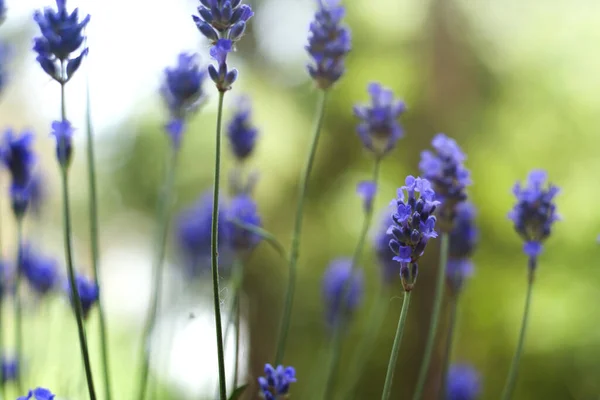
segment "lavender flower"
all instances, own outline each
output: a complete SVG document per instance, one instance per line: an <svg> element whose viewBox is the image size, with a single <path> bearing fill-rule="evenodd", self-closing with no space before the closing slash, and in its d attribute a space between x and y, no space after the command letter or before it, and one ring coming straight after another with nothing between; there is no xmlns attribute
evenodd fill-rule
<svg viewBox="0 0 600 400"><path fill-rule="evenodd" d="M84 319L88 319L87 318L92 307L98 300L99 296L99 288L94 281L87 278L81 275L77 275L75 279L81 303L82 310ZM73 299L71 293L71 287L68 281L67 283L67 290L72 306L73 304Z"/></svg>
<svg viewBox="0 0 600 400"><path fill-rule="evenodd" d="M527 185L524 188L519 181L514 185L513 192L517 199L517 203L508 216L514 223L514 227L517 232L525 242L524 247L524 253L530 257L530 267L533 271L535 267L537 256L541 253L543 241L551 234L551 230L553 223L559 219L554 201L554 197L558 194L559 188L549 183L546 188L544 187L547 176L547 172L540 170L535 170L529 173Z"/></svg>
<svg viewBox="0 0 600 400"><path fill-rule="evenodd" d="M258 134L258 129L251 123L251 106L249 98L245 97L240 99L237 110L228 126L227 131L230 146L236 159L241 162L246 160L254 150Z"/></svg>
<svg viewBox="0 0 600 400"><path fill-rule="evenodd" d="M14 357L9 358L3 356L1 362L1 378L2 384L6 384L7 382L16 381L18 377L20 368L19 370L18 358Z"/></svg>
<svg viewBox="0 0 600 400"><path fill-rule="evenodd" d="M46 73L61 84L66 83L78 69L84 56L89 52L85 47L74 59L70 56L81 47L85 39L83 32L90 19L89 14L80 21L77 7L70 15L66 9L66 0L56 0L57 10L46 8L42 11L35 11L34 18L40 29L42 35L34 40L34 51L38 54L37 61Z"/></svg>
<svg viewBox="0 0 600 400"><path fill-rule="evenodd" d="M389 228L393 223L390 210L388 208L381 219L381 223L375 235L373 244L379 264L380 264L382 281L386 284L392 284L399 275L400 269L397 261L394 260L395 255L390 246L390 241L392 237L388 232Z"/></svg>
<svg viewBox="0 0 600 400"><path fill-rule="evenodd" d="M20 259L21 263L19 267L32 289L37 293L42 296L46 294L56 287L59 280L59 275L58 262L54 259L36 253L30 246L26 244L21 249Z"/></svg>
<svg viewBox="0 0 600 400"><path fill-rule="evenodd" d="M212 218L213 196L212 191L203 194L193 205L182 212L177 220L176 233L176 239L179 247L183 254L188 272L192 276L197 276L200 264L210 259L211 253L211 224ZM225 264L222 256L229 252L230 234L229 224L227 219L228 211L227 207L223 204L219 204L220 211L219 215L218 226L220 265Z"/></svg>
<svg viewBox="0 0 600 400"><path fill-rule="evenodd" d="M55 396L50 390L43 388L39 387L37 388L29 391L28 395L19 397L17 400L52 400L56 397Z"/></svg>
<svg viewBox="0 0 600 400"><path fill-rule="evenodd" d="M352 260L348 258L340 258L332 261L326 269L323 279L323 294L325 305L325 317L329 326L333 327L344 321L361 303L364 286L362 272L359 270L352 271Z"/></svg>
<svg viewBox="0 0 600 400"><path fill-rule="evenodd" d="M227 218L230 222L229 233L231 244L234 251L239 252L248 252L252 250L261 242L262 238L258 235L243 228L239 227L230 221L239 221L247 225L258 227L262 227L261 219L258 213L256 203L247 195L239 195L230 200L227 210Z"/></svg>
<svg viewBox="0 0 600 400"><path fill-rule="evenodd" d="M474 400L478 398L481 391L479 374L472 366L465 364L457 364L450 367L446 381L446 400Z"/></svg>
<svg viewBox="0 0 600 400"><path fill-rule="evenodd" d="M211 78L220 92L224 92L230 90L232 84L236 81L238 73L237 69L228 70L227 61L227 56L232 50L232 41L227 39L219 39L215 45L210 50L210 55L218 64L218 69L212 64L208 66L208 73Z"/></svg>
<svg viewBox="0 0 600 400"><path fill-rule="evenodd" d="M39 215L42 209L42 206L46 199L48 194L46 185L43 177L41 171L36 171L32 176L29 185L30 201L30 205L34 214Z"/></svg>
<svg viewBox="0 0 600 400"><path fill-rule="evenodd" d="M357 128L358 135L367 149L375 153L376 157L382 157L394 148L396 143L403 135L403 130L398 122L398 118L404 113L406 109L405 105L402 101L394 99L392 91L385 88L379 83L371 83L368 87L368 91L371 98L371 105L356 105L354 108L354 113L361 121Z"/></svg>
<svg viewBox="0 0 600 400"><path fill-rule="evenodd" d="M370 213L372 209L373 201L377 191L377 186L375 182L371 181L361 181L357 186L357 192L363 201L363 208L366 213Z"/></svg>
<svg viewBox="0 0 600 400"><path fill-rule="evenodd" d="M7 11L4 0L0 0L0 24L4 22L6 18L6 11Z"/></svg>
<svg viewBox="0 0 600 400"><path fill-rule="evenodd" d="M435 194L428 180L409 176L405 179L405 185L398 190L395 202L396 212L392 215L393 223L387 231L394 237L389 243L391 249L396 255L393 260L400 262L400 273L405 291L412 290L418 274L418 260L422 255L429 239L437 237L435 229L436 219L433 214L440 201L435 201ZM420 193L419 198L415 197L415 192ZM408 194L405 200L404 190Z"/></svg>
<svg viewBox="0 0 600 400"><path fill-rule="evenodd" d="M240 40L245 31L247 22L254 14L249 5L241 4L243 0L200 0L201 4L198 8L199 16L193 15L192 17L200 32L214 45L220 39L228 39L234 42Z"/></svg>
<svg viewBox="0 0 600 400"><path fill-rule="evenodd" d="M475 210L473 205L468 202L463 202L458 205L456 209L456 216L453 230L450 232L449 241L449 257L447 267L447 278L449 283L455 292L460 291L466 278L470 277L473 273L474 268L470 258L478 239L478 231L475 225Z"/></svg>
<svg viewBox="0 0 600 400"><path fill-rule="evenodd" d="M308 42L306 49L312 58L314 63L307 66L310 75L315 81L318 87L324 90L328 89L341 78L345 70L344 61L345 57L351 49L351 35L349 29L341 25L341 21L345 13L345 8L340 5L340 0L317 0L319 8L315 15L314 21L310 23L310 28Z"/></svg>
<svg viewBox="0 0 600 400"><path fill-rule="evenodd" d="M32 143L34 138L32 132L26 131L20 135L16 135L10 128L4 133L4 141L0 150L0 158L9 171L12 180L10 188L10 195L12 202L13 211L17 218L22 218L26 211L30 201L31 197L30 185L36 158L33 152Z"/></svg>
<svg viewBox="0 0 600 400"><path fill-rule="evenodd" d="M284 367L280 364L277 368L273 368L270 364L266 364L264 369L265 377L259 377L258 382L261 393L261 397L265 400L283 400L287 397L291 383L296 383L295 370L292 366Z"/></svg>
<svg viewBox="0 0 600 400"><path fill-rule="evenodd" d="M71 163L73 150L72 140L74 129L68 120L64 120L60 121L53 121L51 127L51 134L56 140L56 154L59 164L64 167L68 167Z"/></svg>
<svg viewBox="0 0 600 400"><path fill-rule="evenodd" d="M464 166L465 155L457 144L456 141L440 133L434 137L432 144L434 152L427 150L422 152L419 167L424 177L430 181L436 193L437 198L441 203L438 213L439 216L440 228L448 232L452 229L457 204L466 200L466 187L471 184L470 173Z"/></svg>
<svg viewBox="0 0 600 400"><path fill-rule="evenodd" d="M205 70L200 68L197 54L180 53L178 57L177 66L165 69L165 78L160 90L163 98L170 112L171 119L175 121L183 121L190 114L198 109L206 97L202 87L206 74ZM169 132L173 134L173 140L178 148L180 138L175 132L179 131L176 126L170 125Z"/></svg>

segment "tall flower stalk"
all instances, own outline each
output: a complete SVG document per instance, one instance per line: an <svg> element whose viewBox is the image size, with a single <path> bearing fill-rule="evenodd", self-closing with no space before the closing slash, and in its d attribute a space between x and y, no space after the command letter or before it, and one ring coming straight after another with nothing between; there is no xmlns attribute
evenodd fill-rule
<svg viewBox="0 0 600 400"><path fill-rule="evenodd" d="M436 218L433 214L440 203L435 198L435 194L429 181L425 179L408 176L405 181L405 185L398 190L395 212L392 216L393 223L388 230L392 238L389 243L391 249L395 255L394 260L400 263L400 274L405 293L401 312L391 353L382 395L382 400L388 400L391 396L394 373L407 315L410 302L410 297L418 276L418 261L423 254L428 241L438 236L435 230ZM403 195L406 190L407 196ZM419 194L418 198L415 193Z"/></svg>
<svg viewBox="0 0 600 400"><path fill-rule="evenodd" d="M455 141L443 134L437 134L432 141L433 152L428 150L422 153L419 167L423 176L430 181L435 191L437 200L441 203L437 213L439 222L438 224L441 235L440 255L432 310L428 334L423 357L413 400L419 400L422 396L429 370L430 363L432 358L444 295L444 288L447 275L446 271L447 267L449 246L449 234L454 226L457 206L467 199L466 187L471 184L470 175L464 164L466 157Z"/></svg>
<svg viewBox="0 0 600 400"><path fill-rule="evenodd" d="M528 284L524 310L517 347L512 361L501 399L509 400L512 396L516 382L520 360L523 350L529 315L534 281L538 258L543 249L542 243L550 236L554 222L560 219L557 213L554 198L559 193L559 188L549 183L546 186L547 172L540 170L535 170L529 173L527 184L523 187L520 182L514 186L513 193L518 201L508 216L513 221L515 230L525 243L523 249L529 260L528 265Z"/></svg>

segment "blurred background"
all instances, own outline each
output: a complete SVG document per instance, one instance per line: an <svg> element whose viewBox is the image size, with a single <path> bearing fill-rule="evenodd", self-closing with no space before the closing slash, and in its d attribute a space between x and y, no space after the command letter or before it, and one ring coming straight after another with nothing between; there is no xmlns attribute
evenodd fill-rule
<svg viewBox="0 0 600 400"><path fill-rule="evenodd" d="M409 110L402 119L406 135L383 163L377 209L384 209L408 174L416 174L420 153L440 131L456 139L466 153L474 183L469 192L478 210L480 244L474 256L476 270L461 299L454 359L471 363L482 373L484 399L498 399L516 344L526 290L526 262L521 243L506 216L514 201L510 188L533 168L545 168L562 191L557 201L562 216L540 260L527 339L514 399L599 399L600 313L600 273L596 265L600 216L590 214L600 190L594 185L599 169L600 43L600 3L590 0L506 1L476 0L350 0L346 20L353 33L353 50L347 60L347 73L331 93L323 133L309 189L301 251L298 286L285 364L296 366L298 381L292 389L294 399L313 399L329 338L324 322L321 295L321 274L332 259L353 254L363 215L355 185L370 175L373 157L364 150L355 132L352 104L368 101L366 85L378 80L406 102ZM137 380L142 327L149 302L155 207L169 144L162 127L168 118L158 93L165 67L174 64L179 51L197 51L208 64L208 46L190 18L198 4L195 0L108 0L97 2L69 0L67 4L93 16L88 28L90 55L67 89L68 115L77 129L75 159L71 169L76 258L79 269L90 272L84 123L86 74L90 80L99 177L102 293L107 309L116 400L130 399ZM250 96L261 137L251 166L261 174L254 193L266 228L289 246L299 176L308 146L317 94L304 68L308 60L304 47L315 4L313 0L251 0L255 15L230 64L240 70L240 78L226 98L226 122L239 95ZM58 171L49 125L60 114L59 86L41 71L30 48L37 29L32 19L33 10L50 5L50 0L7 1L7 19L0 29L0 39L11 47L0 105L2 126L34 130L47 197L39 214L27 220L26 235L42 251L64 261ZM209 274L200 274L193 280L188 279L174 240L169 241L164 299L158 325L149 348L155 354L152 372L162 399L215 398L217 368ZM26 303L26 385L47 385L63 398L86 398L74 320L63 296L59 295L40 303L32 295ZM245 380L254 384L264 365L273 359L287 276L285 262L264 243L245 265L242 346ZM186 208L212 186L217 91L206 82L210 100L195 118L184 140L176 184L176 213ZM411 398L429 323L438 253L434 241L423 260L400 353L393 399ZM387 318L358 387L358 399L379 398L401 305L400 280L391 291ZM363 303L345 340L338 385L342 388L352 349L364 332L367 311L381 289L379 266L370 247L364 258L366 289ZM15 225L5 196L2 206L2 253L11 260L15 253ZM87 328L96 370L101 377L94 310ZM426 399L435 399L441 362L438 354L433 361ZM225 310L231 296L224 276L222 297ZM232 166L232 157L226 150L225 171ZM7 193L7 174L2 175L3 193ZM255 398L253 386L245 398Z"/></svg>

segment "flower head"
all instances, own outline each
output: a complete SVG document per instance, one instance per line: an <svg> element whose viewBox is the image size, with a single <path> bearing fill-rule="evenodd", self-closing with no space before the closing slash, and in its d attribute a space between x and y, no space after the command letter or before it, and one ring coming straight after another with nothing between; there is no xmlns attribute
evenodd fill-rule
<svg viewBox="0 0 600 400"><path fill-rule="evenodd" d="M80 20L77 7L69 14L66 9L66 0L56 0L57 10L46 8L42 11L35 11L34 18L40 29L42 35L34 39L34 51L38 54L37 61L45 72L58 82L63 83L67 82L80 66L83 58L89 50L85 47L79 54L72 58L73 53L80 49L85 40L83 32L90 19L89 15Z"/></svg>
<svg viewBox="0 0 600 400"><path fill-rule="evenodd" d="M1 362L1 378L2 384L6 384L7 382L16 381L18 377L19 373L19 369L18 358L14 357L9 358L3 356Z"/></svg>
<svg viewBox="0 0 600 400"><path fill-rule="evenodd" d="M29 391L28 395L19 397L17 400L52 400L56 397L55 396L51 391L45 388L38 387L38 388Z"/></svg>
<svg viewBox="0 0 600 400"><path fill-rule="evenodd" d="M6 18L6 11L5 0L0 0L0 24L4 22Z"/></svg>
<svg viewBox="0 0 600 400"><path fill-rule="evenodd" d="M97 301L99 297L99 288L94 281L87 278L81 275L77 275L75 278L81 304L84 319L87 318L92 307ZM73 301L70 284L67 282L67 289L70 300L73 306Z"/></svg>
<svg viewBox="0 0 600 400"><path fill-rule="evenodd" d="M239 252L247 252L253 250L262 240L261 236L247 230L236 225L233 221L238 221L250 226L261 227L262 223L257 208L256 203L247 195L242 194L232 198L228 205L227 212L227 217L230 224L229 230L229 234L231 245L234 251Z"/></svg>
<svg viewBox="0 0 600 400"><path fill-rule="evenodd" d="M160 90L163 98L169 110L172 120L184 120L187 116L198 108L206 98L202 87L206 74L205 70L200 68L197 54L179 53L177 64L173 67L169 67L165 69L165 78Z"/></svg>
<svg viewBox="0 0 600 400"><path fill-rule="evenodd" d="M471 184L470 175L469 171L464 166L465 155L457 144L456 141L440 133L434 137L432 144L434 152L427 150L422 152L419 167L423 176L431 182L436 194L437 198L441 203L438 214L443 227L447 231L451 231L457 204L466 200L466 187Z"/></svg>
<svg viewBox="0 0 600 400"><path fill-rule="evenodd" d="M73 149L72 144L72 140L74 129L70 122L66 120L52 122L51 129L51 134L56 140L56 151L57 159L60 165L69 167L72 158Z"/></svg>
<svg viewBox="0 0 600 400"><path fill-rule="evenodd" d="M31 196L31 182L36 158L32 149L33 139L33 133L26 131L20 135L16 135L10 128L4 134L3 143L0 152L0 158L9 171L11 178L10 194L14 213L19 218L23 216L28 206Z"/></svg>
<svg viewBox="0 0 600 400"><path fill-rule="evenodd" d="M38 294L43 296L55 288L59 281L59 274L58 263L55 259L38 254L31 246L27 244L21 247L20 256L20 263L19 267L32 289Z"/></svg>
<svg viewBox="0 0 600 400"><path fill-rule="evenodd" d="M296 383L295 370L292 366L284 367L280 364L277 368L273 368L270 364L266 364L264 369L265 375L264 377L259 377L258 382L261 393L261 397L265 400L282 400L287 397L291 383Z"/></svg>
<svg viewBox="0 0 600 400"><path fill-rule="evenodd" d="M393 237L388 232L389 228L393 223L390 210L386 209L381 219L381 223L375 234L373 243L376 254L381 270L382 281L387 284L393 283L399 277L400 268L397 261L394 260L395 255L390 246L390 241Z"/></svg>
<svg viewBox="0 0 600 400"><path fill-rule="evenodd" d="M211 57L217 62L217 69L213 64L209 65L208 70L209 75L220 92L224 92L230 90L233 83L236 81L238 73L237 69L228 70L227 61L227 56L232 50L232 41L228 39L219 39L213 47L211 47L210 52Z"/></svg>
<svg viewBox="0 0 600 400"><path fill-rule="evenodd" d="M308 71L310 75L316 82L318 87L324 90L329 88L340 79L345 70L344 61L345 57L351 49L351 37L350 30L346 27L340 24L345 12L345 8L341 5L339 0L318 0L318 10L315 15L315 19L311 22L310 27L308 42L306 49L313 59L313 63L308 65Z"/></svg>
<svg viewBox="0 0 600 400"><path fill-rule="evenodd" d="M395 99L391 90L384 88L380 83L371 83L368 87L368 91L371 98L371 105L356 105L354 108L354 113L361 121L357 128L358 135L367 149L375 153L376 157L381 157L394 148L396 143L403 135L403 130L398 122L398 118L405 112L406 108L404 102Z"/></svg>
<svg viewBox="0 0 600 400"><path fill-rule="evenodd" d="M435 198L435 194L428 180L421 178L415 178L409 175L405 181L405 185L398 190L397 199L391 203L395 203L396 210L392 216L393 223L389 228L387 232L393 236L389 243L391 249L396 255L393 260L400 262L400 272L405 290L410 291L416 281L418 270L418 260L423 254L429 239L437 237L435 229L436 219L433 214L439 203ZM407 198L403 195L406 190ZM418 198L414 193L419 193Z"/></svg>
<svg viewBox="0 0 600 400"><path fill-rule="evenodd" d="M251 106L249 98L245 97L240 99L237 110L229 124L227 131L230 146L235 157L240 161L246 160L254 150L258 133L258 129L252 124L251 117Z"/></svg>
<svg viewBox="0 0 600 400"><path fill-rule="evenodd" d="M192 17L200 32L210 41L214 44L220 39L228 39L234 42L240 40L245 31L247 22L254 14L250 6L242 3L242 0L200 0L201 4L198 8L199 16L193 15Z"/></svg>
<svg viewBox="0 0 600 400"><path fill-rule="evenodd" d="M363 276L361 270L356 269L352 272L352 259L340 258L332 261L326 269L323 279L323 296L325 304L325 317L329 326L335 326L345 320L361 303L363 291Z"/></svg>
<svg viewBox="0 0 600 400"><path fill-rule="evenodd" d="M33 212L37 215L41 214L42 206L46 199L48 194L48 191L44 177L40 171L36 171L32 176L29 184L30 204Z"/></svg>
<svg viewBox="0 0 600 400"><path fill-rule="evenodd" d="M527 184L524 188L519 181L513 188L513 192L518 201L508 216L513 222L516 231L525 242L524 251L530 258L530 267L535 268L535 261L542 250L542 243L551 233L552 224L559 219L556 209L554 198L559 193L559 188L550 183L544 188L547 177L547 172L540 170L535 170L529 173Z"/></svg>
<svg viewBox="0 0 600 400"><path fill-rule="evenodd" d="M363 201L363 207L366 213L371 211L373 203L377 190L377 184L373 181L361 181L357 186L357 192Z"/></svg>
<svg viewBox="0 0 600 400"><path fill-rule="evenodd" d="M449 251L447 267L447 277L448 281L455 292L461 289L465 279L469 277L473 274L474 267L470 258L478 239L478 231L475 225L475 208L470 202L463 202L457 205L454 227L449 235Z"/></svg>
<svg viewBox="0 0 600 400"><path fill-rule="evenodd" d="M480 383L480 378L479 374L472 366L465 364L455 364L450 367L446 381L446 400L474 400L478 398L481 392Z"/></svg>

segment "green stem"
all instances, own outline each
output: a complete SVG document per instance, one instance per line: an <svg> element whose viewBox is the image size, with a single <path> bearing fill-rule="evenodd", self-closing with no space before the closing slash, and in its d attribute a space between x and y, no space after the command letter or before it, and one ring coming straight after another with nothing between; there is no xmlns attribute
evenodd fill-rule
<svg viewBox="0 0 600 400"><path fill-rule="evenodd" d="M23 240L23 216L17 218L17 256L16 265L15 288L15 298L14 302L15 312L15 344L17 355L17 367L22 369L24 365L23 362L23 328L22 305L22 301L19 288L20 288L22 279L22 262ZM19 393L23 393L23 386L22 375L20 372L17 376L17 386Z"/></svg>
<svg viewBox="0 0 600 400"><path fill-rule="evenodd" d="M233 388L235 389L238 384L239 357L240 349L240 297L239 292L235 298L235 311L234 320L235 336L234 367Z"/></svg>
<svg viewBox="0 0 600 400"><path fill-rule="evenodd" d="M430 327L426 342L424 353L413 400L420 400L422 396L426 381L433 352L441 308L444 295L444 287L446 280L446 269L449 244L449 238L447 233L441 233L441 240L439 267L437 277L435 293L433 302L433 308L430 320Z"/></svg>
<svg viewBox="0 0 600 400"><path fill-rule="evenodd" d="M235 225L259 236L273 247L273 248L280 256L286 260L288 260L287 252L281 243L277 239L273 234L260 227L253 225L244 223L244 222L238 219L231 219L230 221Z"/></svg>
<svg viewBox="0 0 600 400"><path fill-rule="evenodd" d="M91 113L90 87L88 78L86 75L86 125L87 147L88 176L89 194L89 207L90 229L92 268L95 282L98 287L102 288L99 277L99 249L98 218L95 161L94 140ZM108 351L108 335L105 314L101 295L99 295L97 303L99 320L99 330L104 377L105 399L111 400L110 369Z"/></svg>
<svg viewBox="0 0 600 400"><path fill-rule="evenodd" d="M393 379L397 361L400 346L402 338L410 301L411 292L405 292L402 308L393 345L386 375L382 396L381 400L388 400L391 394Z"/></svg>
<svg viewBox="0 0 600 400"><path fill-rule="evenodd" d="M374 344L382 325L388 310L389 298L382 288L382 293L377 293L376 298L369 311L369 315L367 319L366 331L358 345L351 363L349 364L351 369L347 376L345 388L342 399L350 399L355 397L356 393L356 389L361 375L367 363L366 362L369 355L372 352Z"/></svg>
<svg viewBox="0 0 600 400"><path fill-rule="evenodd" d="M342 307L349 293L353 281L354 273L360 261L372 219L373 211L373 205L375 198L374 195L370 205L365 211L362 228L357 245L352 258L349 278L344 285L341 296ZM334 385L334 379L337 371L341 351L342 331L339 325L343 325L346 321L345 314L345 309L340 310L340 319L337 323L339 327L336 327L331 350L331 360L324 397L326 399L331 398ZM375 160L372 176L372 182L377 184L379 175L380 163L380 157Z"/></svg>
<svg viewBox="0 0 600 400"><path fill-rule="evenodd" d="M512 395L516 381L520 359L523 352L524 343L529 316L533 285L534 281L534 273L533 267L529 269L528 285L523 316L521 326L517 348L513 358L505 386L501 398L503 400L509 400L512 396Z"/></svg>
<svg viewBox="0 0 600 400"><path fill-rule="evenodd" d="M0 358L4 356L4 332L3 303L2 299L0 299ZM2 399L6 399L6 391L5 380L0 371L0 378L2 378L0 381L0 392ZM3 275L0 279L1 279L0 284L5 285L5 280L4 282L5 277ZM4 271L1 272L4 274Z"/></svg>
<svg viewBox="0 0 600 400"><path fill-rule="evenodd" d="M450 316L447 336L446 341L446 347L444 353L443 367L441 377L441 383L439 392L439 396L440 400L445 399L446 393L446 382L447 376L451 362L452 358L452 354L453 340L455 329L457 317L457 309L459 297L458 293L454 293L451 297Z"/></svg>
<svg viewBox="0 0 600 400"><path fill-rule="evenodd" d="M217 345L218 363L219 378L220 400L226 400L226 382L222 327L221 322L220 299L218 260L218 227L219 205L219 198L221 151L221 130L223 107L223 103L225 92L219 91L219 97L216 132L215 166L214 177L213 206L211 229L211 254L213 293Z"/></svg>
<svg viewBox="0 0 600 400"><path fill-rule="evenodd" d="M68 187L68 173L66 165L61 165L63 203L64 225L64 237L67 266L69 283L74 306L77 323L79 339L89 394L90 400L95 400L96 398L90 359L87 343L84 322L82 306L76 281L73 263L71 239L72 235Z"/></svg>
<svg viewBox="0 0 600 400"><path fill-rule="evenodd" d="M306 197L308 184L310 176L313 166L324 118L328 91L321 91L317 107L317 118L305 168L301 178L299 195L295 217L295 223L292 238L289 262L289 273L284 308L280 326L275 361L275 365L280 365L283 359L291 320L291 315L294 298L300 242L302 227L304 208L304 202Z"/></svg>
<svg viewBox="0 0 600 400"><path fill-rule="evenodd" d="M168 231L173 191L177 166L178 154L177 149L172 148L170 152L170 157L167 163L164 185L159 195L157 207L157 219L158 223L157 227L155 247L157 252L152 271L153 280L152 285L152 296L151 305L144 329L143 334L142 346L140 351L143 362L137 399L144 400L146 396L150 359L150 351L147 347L149 343L149 339L155 324L162 293L162 282L164 271L164 261L166 250L166 242Z"/></svg>

